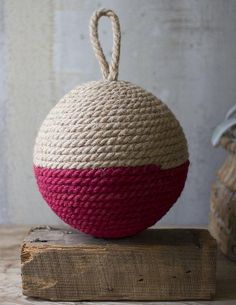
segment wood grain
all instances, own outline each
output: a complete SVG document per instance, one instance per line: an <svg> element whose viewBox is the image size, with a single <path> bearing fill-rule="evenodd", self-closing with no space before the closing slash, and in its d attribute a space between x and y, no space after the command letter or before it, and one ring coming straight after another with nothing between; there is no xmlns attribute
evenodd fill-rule
<svg viewBox="0 0 236 305"><path fill-rule="evenodd" d="M216 269L216 245L207 230L181 229L170 229L148 230L134 237L112 240L97 239L79 232L47 228L36 228L28 235L23 244L21 253L23 293L28 296L39 297L44 299L61 301L86 300L160 300L211 299L215 293Z"/></svg>

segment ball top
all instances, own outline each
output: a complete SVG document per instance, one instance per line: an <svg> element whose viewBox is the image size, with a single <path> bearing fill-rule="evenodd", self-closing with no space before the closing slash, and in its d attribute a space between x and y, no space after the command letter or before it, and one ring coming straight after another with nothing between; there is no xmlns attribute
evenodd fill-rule
<svg viewBox="0 0 236 305"><path fill-rule="evenodd" d="M96 81L79 86L64 96L48 115L42 125L36 140L34 159L34 165L53 168L91 168L117 166L135 166L151 164L159 165L163 169L175 167L181 164L188 158L188 154L185 136L178 121L168 107L152 94L139 87L128 82L120 81Z"/></svg>

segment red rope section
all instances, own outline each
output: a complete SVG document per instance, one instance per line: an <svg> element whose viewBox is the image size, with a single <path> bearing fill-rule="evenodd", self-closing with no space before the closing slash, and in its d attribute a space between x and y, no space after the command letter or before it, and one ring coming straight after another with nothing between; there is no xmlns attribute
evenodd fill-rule
<svg viewBox="0 0 236 305"><path fill-rule="evenodd" d="M183 164L175 168L163 170L158 166L154 165L149 165L134 167L99 168L93 169L51 169L38 167L34 167L35 174L40 192L45 200L55 213L64 221L73 227L97 237L110 238L116 238L134 235L152 225L165 215L179 197L183 189L188 172L189 160Z"/></svg>

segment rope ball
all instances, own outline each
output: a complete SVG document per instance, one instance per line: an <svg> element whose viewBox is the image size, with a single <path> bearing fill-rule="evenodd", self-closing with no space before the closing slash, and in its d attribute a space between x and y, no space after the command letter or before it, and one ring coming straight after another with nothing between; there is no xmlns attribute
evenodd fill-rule
<svg viewBox="0 0 236 305"><path fill-rule="evenodd" d="M38 133L34 149L34 171L39 189L44 199L52 209L64 222L77 229L97 237L108 238L119 238L133 235L156 223L159 219L163 217L176 201L183 190L189 167L187 142L183 131L177 119L167 106L152 94L129 82L118 80L118 74L121 36L119 19L113 11L104 9L93 13L90 24L90 36L93 48L100 65L103 77L102 81L94 81L78 86L63 97L48 114ZM111 64L107 62L98 38L98 21L103 16L110 18L113 30L113 46Z"/></svg>

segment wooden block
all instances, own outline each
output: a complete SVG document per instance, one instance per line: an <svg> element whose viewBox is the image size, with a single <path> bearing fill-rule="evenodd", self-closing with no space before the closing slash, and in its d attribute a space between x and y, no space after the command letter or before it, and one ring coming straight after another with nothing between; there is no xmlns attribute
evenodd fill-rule
<svg viewBox="0 0 236 305"><path fill-rule="evenodd" d="M23 293L28 296L57 301L62 300L66 301L97 300L165 300L210 299L215 295L216 269L216 243L207 230L187 229L153 229L147 230L136 236L128 238L112 240L98 239L78 232L44 227L32 229L24 241L21 252Z"/></svg>

